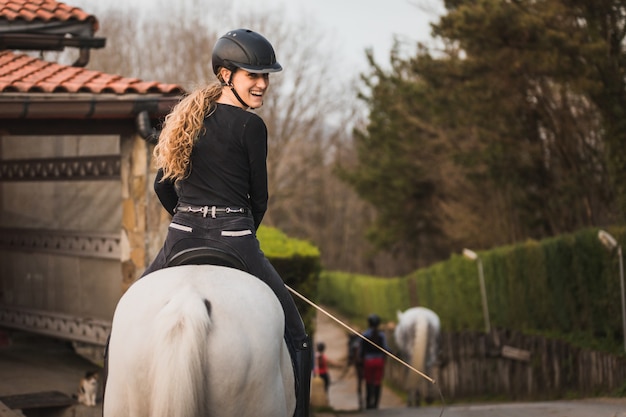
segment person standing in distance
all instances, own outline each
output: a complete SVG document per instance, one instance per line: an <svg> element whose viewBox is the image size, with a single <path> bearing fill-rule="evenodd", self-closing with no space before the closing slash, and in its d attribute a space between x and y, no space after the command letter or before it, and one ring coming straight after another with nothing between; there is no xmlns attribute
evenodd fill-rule
<svg viewBox="0 0 626 417"><path fill-rule="evenodd" d="M366 385L366 399L365 403L367 409L377 409L379 405L381 393L381 386L384 373L385 359L386 355L384 351L379 348L389 351L386 339L385 333L379 330L380 318L377 314L370 314L368 317L368 327L362 335L366 340L361 339L361 343L360 354L363 366L363 372Z"/></svg>
<svg viewBox="0 0 626 417"><path fill-rule="evenodd" d="M246 29L236 29L228 32L217 40L212 53L212 67L218 81L192 92L182 99L167 116L154 151L155 162L158 169L154 187L161 204L173 216L163 247L143 275L165 267L174 255L186 249L205 246L223 250L236 256L245 263L249 272L262 280L275 292L285 312L285 339L291 355L296 379L296 417L308 416L309 410L310 382L313 357L309 338L298 310L282 279L261 250L256 232L266 212L268 199L267 152L267 128L262 118L249 110L261 107L270 83L269 74L282 70L271 43L259 33Z"/></svg>
<svg viewBox="0 0 626 417"><path fill-rule="evenodd" d="M324 384L324 389L327 395L328 393L330 384L329 365L329 361L327 356L325 352L325 343L319 341L316 346L315 362L314 369L314 375L319 377L323 380Z"/></svg>

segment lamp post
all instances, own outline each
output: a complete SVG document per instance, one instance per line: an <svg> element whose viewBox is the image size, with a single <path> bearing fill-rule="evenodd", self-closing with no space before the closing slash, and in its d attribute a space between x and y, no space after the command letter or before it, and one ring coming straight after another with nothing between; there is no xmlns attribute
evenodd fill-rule
<svg viewBox="0 0 626 417"><path fill-rule="evenodd" d="M608 250L612 251L617 248L617 253L619 261L619 268L621 291L622 320L623 326L624 348L626 352L626 299L625 294L624 273L622 251L622 247L618 243L614 237L607 232L603 230L599 230L598 237L601 242Z"/></svg>
<svg viewBox="0 0 626 417"><path fill-rule="evenodd" d="M481 294L482 302L482 306L485 324L486 333L491 333L491 328L489 316L486 293L483 270L482 262L480 258L474 251L467 249L463 249L462 255L469 259L477 262L479 278Z"/></svg>

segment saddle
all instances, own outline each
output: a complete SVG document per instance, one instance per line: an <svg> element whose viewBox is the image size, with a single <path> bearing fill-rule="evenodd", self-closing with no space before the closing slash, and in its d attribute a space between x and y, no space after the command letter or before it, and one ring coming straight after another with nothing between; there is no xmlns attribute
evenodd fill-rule
<svg viewBox="0 0 626 417"><path fill-rule="evenodd" d="M183 250L174 255L166 265L168 267L184 265L215 265L234 268L246 272L250 272L244 260L236 254L230 253L218 248L208 247L196 247Z"/></svg>

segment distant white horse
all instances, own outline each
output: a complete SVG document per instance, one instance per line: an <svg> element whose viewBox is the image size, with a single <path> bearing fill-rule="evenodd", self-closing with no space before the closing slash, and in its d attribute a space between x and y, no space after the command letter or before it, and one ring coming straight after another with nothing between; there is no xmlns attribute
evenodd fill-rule
<svg viewBox="0 0 626 417"><path fill-rule="evenodd" d="M258 278L236 269L212 265L184 265L159 270L144 277L132 285L119 301L114 315L108 354L108 371L103 408L103 417L230 417L235 416L292 417L296 405L293 368L284 338L284 314L278 299L269 287Z"/></svg>
<svg viewBox="0 0 626 417"><path fill-rule="evenodd" d="M438 315L431 310L423 307L414 307L403 312L397 311L398 323L394 331L394 338L401 355L405 361L418 370L430 375L436 362L439 348L440 322ZM433 402L433 386L430 382L413 372L408 372L405 387L408 393L407 400L409 406L419 406L422 398L428 403Z"/></svg>

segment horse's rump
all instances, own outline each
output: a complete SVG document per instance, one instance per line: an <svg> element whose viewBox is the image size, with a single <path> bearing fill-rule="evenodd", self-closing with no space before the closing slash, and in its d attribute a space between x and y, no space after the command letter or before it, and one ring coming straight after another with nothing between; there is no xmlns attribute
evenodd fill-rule
<svg viewBox="0 0 626 417"><path fill-rule="evenodd" d="M424 307L413 307L402 313L398 311L398 323L394 331L394 339L399 349L412 367L426 374L430 374L437 359L438 343L440 328L440 320L436 313ZM405 386L406 391L418 391L422 397L428 397L431 384L419 374L407 371Z"/></svg>
<svg viewBox="0 0 626 417"><path fill-rule="evenodd" d="M293 370L283 337L284 315L281 306L271 289L259 279L239 270L211 265L188 265L163 269L150 274L133 284L120 300L114 316L109 351L109 368L104 405L104 417L130 416L172 416L183 417L248 415L263 416L289 416L295 407Z"/></svg>

